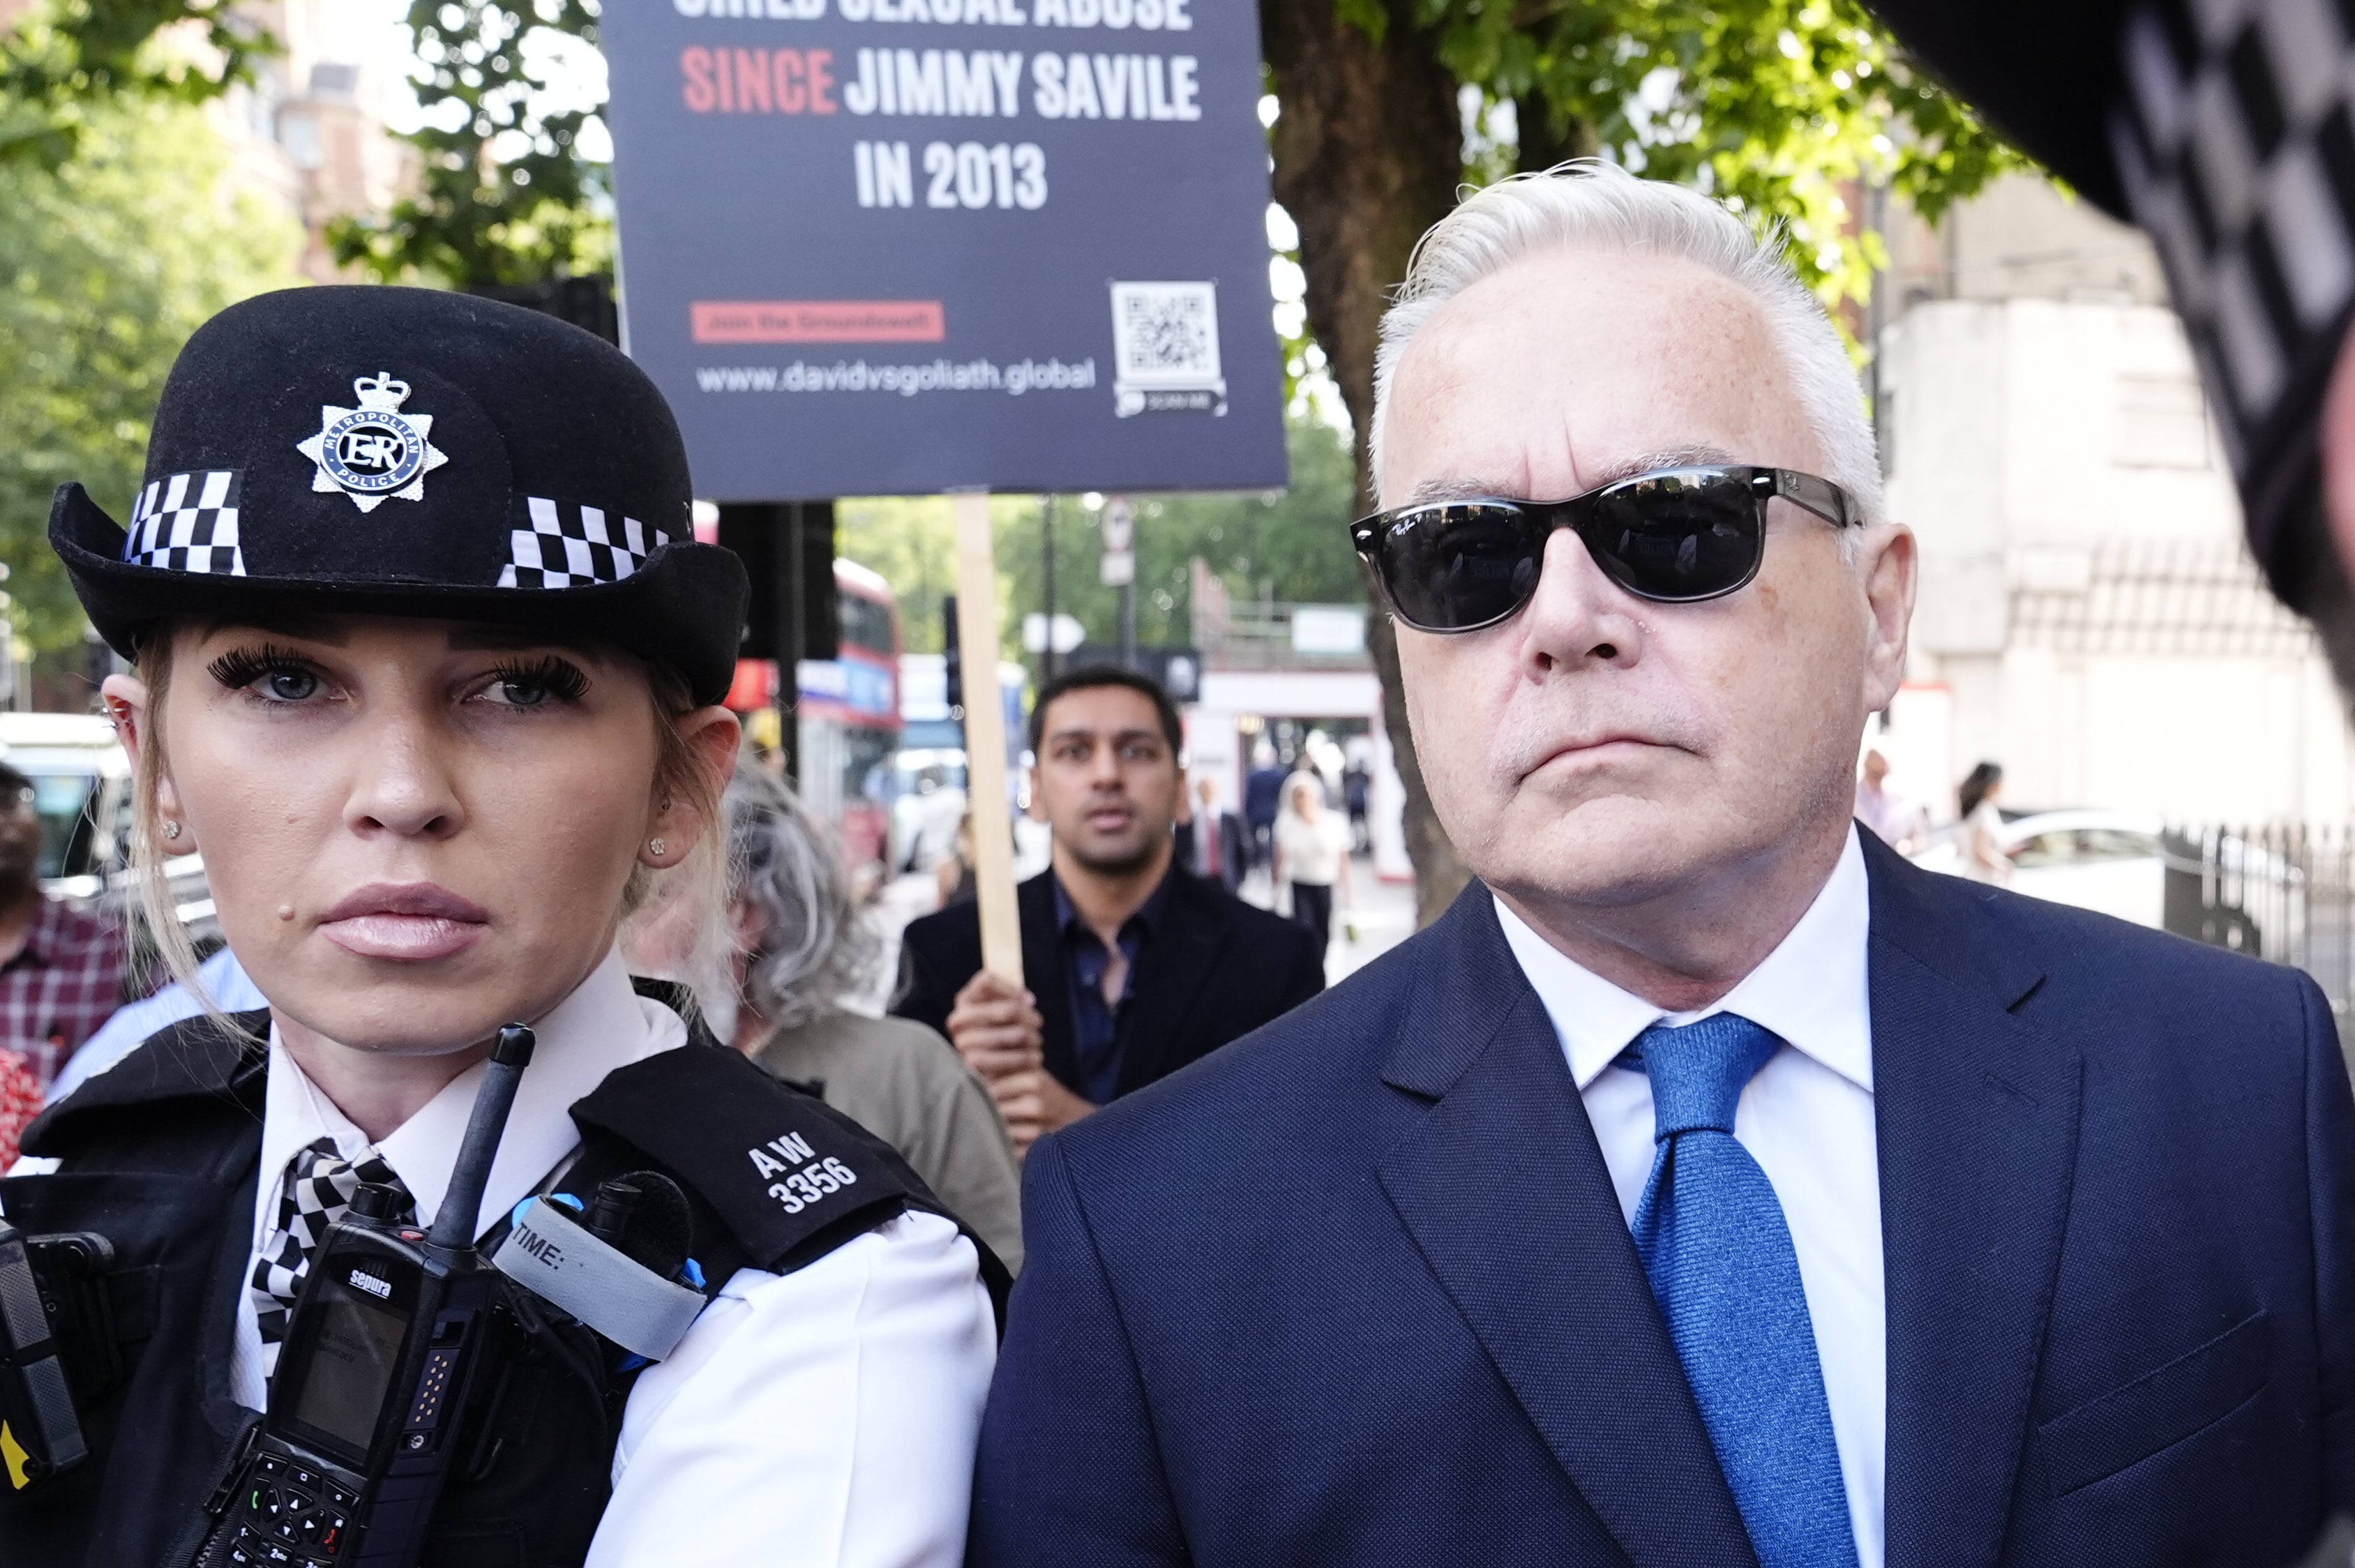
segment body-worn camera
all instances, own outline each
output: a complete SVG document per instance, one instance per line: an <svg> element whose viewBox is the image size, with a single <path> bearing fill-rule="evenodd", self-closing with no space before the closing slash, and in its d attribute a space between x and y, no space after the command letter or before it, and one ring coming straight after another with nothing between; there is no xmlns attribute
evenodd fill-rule
<svg viewBox="0 0 2355 1568"><path fill-rule="evenodd" d="M30 1237L0 1220L0 1472L12 1493L37 1488L79 1468L89 1454L74 1394L89 1399L105 1393L121 1376L112 1294L107 1275L115 1253L106 1238L89 1232Z"/></svg>
<svg viewBox="0 0 2355 1568"><path fill-rule="evenodd" d="M330 1228L310 1266L273 1373L269 1408L240 1465L212 1501L217 1523L198 1561L204 1567L407 1568L417 1562L476 1394L495 1318L500 1277L473 1244L482 1195L521 1072L534 1048L531 1030L513 1024L501 1030L443 1200L430 1233L394 1219L395 1191L362 1186L346 1216Z"/></svg>

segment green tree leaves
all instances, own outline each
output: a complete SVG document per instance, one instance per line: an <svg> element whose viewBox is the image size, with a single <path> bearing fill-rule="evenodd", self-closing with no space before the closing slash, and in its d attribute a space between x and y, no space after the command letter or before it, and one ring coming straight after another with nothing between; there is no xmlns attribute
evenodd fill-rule
<svg viewBox="0 0 2355 1568"><path fill-rule="evenodd" d="M229 189L226 153L198 110L136 94L86 106L76 149L52 170L31 161L0 161L0 553L12 567L13 629L38 648L64 647L80 640L84 622L45 535L52 496L59 484L79 480L120 520L125 519L143 471L149 421L174 357L196 326L228 304L267 287L292 283L301 237L291 219Z"/></svg>
<svg viewBox="0 0 2355 1568"><path fill-rule="evenodd" d="M415 85L428 124L409 137L424 152L422 188L381 219L343 219L330 227L330 244L339 263L360 263L386 282L418 274L458 287L536 283L551 276L611 271L613 246L608 165L586 155L581 143L600 105L560 101L553 90L563 41L595 46L597 8L592 0L538 0L520 5L486 0L413 0L407 20L426 73Z"/></svg>
<svg viewBox="0 0 2355 1568"><path fill-rule="evenodd" d="M1288 433L1293 481L1290 490L1260 494L1135 496L1138 639L1147 645L1192 642L1191 560L1203 558L1238 605L1264 596L1281 603L1360 603L1364 590L1345 533L1354 496L1353 462L1344 437L1322 422L1297 419ZM890 581L900 600L905 645L911 652L941 652L940 599L954 591L954 533L946 498L846 500L838 507L838 550ZM1019 658L1021 617L1045 610L1045 504L1038 498L1004 496L991 500L1001 603L1001 645L1007 658ZM1100 583L1098 516L1074 496L1056 497L1053 525L1056 610L1080 619L1092 642L1118 641L1118 590Z"/></svg>
<svg viewBox="0 0 2355 1568"><path fill-rule="evenodd" d="M21 18L12 31L0 31L0 161L34 160L52 169L72 154L94 106L124 97L191 104L201 102L251 77L253 60L276 50L276 42L227 0L61 0Z"/></svg>
<svg viewBox="0 0 2355 1568"><path fill-rule="evenodd" d="M1829 301L1863 301L1883 251L1849 206L1858 184L1881 181L1932 223L1953 203L2027 161L1989 132L1967 109L1928 80L1854 0L1415 0L1443 63L1494 102L1513 101L1520 117L1523 144L1551 147L1592 141L1636 172L1699 187L1787 231L1794 265Z"/></svg>

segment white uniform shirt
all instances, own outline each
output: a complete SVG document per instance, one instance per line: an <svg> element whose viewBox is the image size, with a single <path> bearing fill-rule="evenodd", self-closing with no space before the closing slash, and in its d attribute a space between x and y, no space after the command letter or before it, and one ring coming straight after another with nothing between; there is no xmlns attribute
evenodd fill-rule
<svg viewBox="0 0 2355 1568"><path fill-rule="evenodd" d="M950 1568L962 1563L978 1424L996 1355L995 1319L972 1245L938 1215L905 1213L789 1275L743 1268L728 1281L668 1360L642 1372L627 1401L613 1469L614 1492L589 1552L588 1568L661 1568L689 1562L803 1568ZM569 1107L615 1069L687 1043L686 1025L665 1006L636 996L618 956L613 956L536 1025L537 1051L520 1083L480 1211L485 1232L579 1147ZM293 1153L324 1136L354 1158L368 1141L301 1072L272 1031L254 1229L256 1254L276 1222L280 1183ZM430 1225L439 1207L485 1064L476 1065L375 1147L415 1197L420 1221ZM250 1409L266 1406L258 1325L250 1294L240 1307L231 1390Z"/></svg>
<svg viewBox="0 0 2355 1568"><path fill-rule="evenodd" d="M1672 1015L1599 977L1560 953L1499 901L1497 909L1508 944L1558 1031L1623 1210L1631 1223L1655 1160L1655 1116L1649 1080L1613 1061L1647 1026L1732 1012L1767 1028L1786 1042L1748 1084L1738 1104L1734 1134L1767 1175L1789 1222L1825 1381L1861 1568L1881 1568L1884 1560L1885 1311L1867 959L1869 895L1862 854L1852 826L1845 852L1812 906L1773 953L1719 1003L1700 1012Z"/></svg>

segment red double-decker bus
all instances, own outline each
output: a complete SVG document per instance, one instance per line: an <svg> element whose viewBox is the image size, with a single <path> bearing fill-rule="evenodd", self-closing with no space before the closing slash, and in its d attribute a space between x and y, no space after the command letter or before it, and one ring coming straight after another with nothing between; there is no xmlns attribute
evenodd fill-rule
<svg viewBox="0 0 2355 1568"><path fill-rule="evenodd" d="M888 855L889 807L873 784L900 743L901 725L898 672L901 641L896 598L881 576L850 560L837 559L834 568L840 611L839 655L833 660L801 660L798 674L796 757L801 797L814 815L835 827L853 870L871 866L880 869ZM771 661L741 661L728 706L749 715L773 706L778 688L777 667Z"/></svg>

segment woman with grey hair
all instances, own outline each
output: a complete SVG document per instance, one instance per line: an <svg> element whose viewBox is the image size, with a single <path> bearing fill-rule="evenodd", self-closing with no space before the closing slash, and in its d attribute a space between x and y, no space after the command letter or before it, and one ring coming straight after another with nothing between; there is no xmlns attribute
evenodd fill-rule
<svg viewBox="0 0 2355 1568"><path fill-rule="evenodd" d="M835 845L783 782L749 760L739 768L723 798L730 848L730 908L736 937L731 984L698 984L698 999L714 1031L785 1081L805 1086L900 1152L941 1200L981 1234L1011 1270L1021 1267L1019 1176L1008 1132L986 1085L935 1030L902 1019L866 1017L846 1004L873 988L883 956L882 944L854 905L847 871ZM659 915L632 941L634 956L663 968L665 923Z"/></svg>

